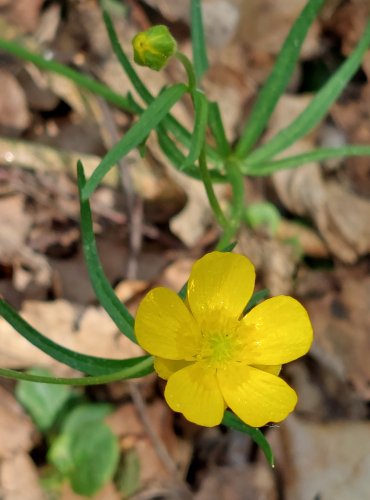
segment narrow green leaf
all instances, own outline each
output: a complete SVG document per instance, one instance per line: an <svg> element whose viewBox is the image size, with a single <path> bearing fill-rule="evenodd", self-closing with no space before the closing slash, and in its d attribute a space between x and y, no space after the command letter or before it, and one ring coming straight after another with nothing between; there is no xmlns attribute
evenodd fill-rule
<svg viewBox="0 0 370 500"><path fill-rule="evenodd" d="M135 105L123 96L114 92L108 87L91 78L55 61L45 58L40 55L29 51L17 43L0 38L0 49L1 49L15 56L32 63L42 69L62 75L75 83L79 86L85 88L94 93L103 97L108 101L116 105L125 110L133 113L137 113L137 109Z"/></svg>
<svg viewBox="0 0 370 500"><path fill-rule="evenodd" d="M203 92L199 91L195 91L193 96L194 102L194 109L195 113L194 122L195 120L190 149L184 163L182 164L181 169L183 171L192 166L199 157L204 144L207 125L208 109L208 102Z"/></svg>
<svg viewBox="0 0 370 500"><path fill-rule="evenodd" d="M105 11L104 15L104 19L113 50L123 69L129 78L132 84L145 103L149 105L153 102L154 98L135 70L129 59L123 50L111 19ZM169 113L163 120L161 124L163 129L171 132L175 138L189 148L191 143L191 133L182 125ZM208 146L207 153L209 159L217 165L221 165L221 159L215 150ZM177 147L169 137L167 141L171 142L173 149ZM175 163L176 168L179 168L182 162ZM137 107L135 100L132 105ZM128 96L129 103L130 102L129 95ZM190 176L189 172L185 172Z"/></svg>
<svg viewBox="0 0 370 500"><path fill-rule="evenodd" d="M208 63L204 31L201 7L201 0L191 0L191 32L193 56L194 69L198 83L208 68Z"/></svg>
<svg viewBox="0 0 370 500"><path fill-rule="evenodd" d="M278 160L265 163L250 164L247 160L241 164L241 169L244 174L251 176L262 176L269 175L281 169L286 169L295 168L307 163L324 161L333 158L361 156L366 156L370 155L370 146L360 145L350 145L336 148L322 148L297 155L284 158Z"/></svg>
<svg viewBox="0 0 370 500"><path fill-rule="evenodd" d="M118 161L133 149L138 146L166 115L171 107L182 97L187 90L186 84L176 84L162 92L142 114L137 122L129 129L121 140L112 147L95 170L87 182L82 191L82 199L85 200L90 197L93 192L106 174Z"/></svg>
<svg viewBox="0 0 370 500"><path fill-rule="evenodd" d="M47 385L22 380L17 384L15 392L18 400L32 417L36 425L41 431L45 431L51 428L55 421L60 411L71 395L71 389L63 386L57 387L51 387ZM47 369L36 368L26 372L33 375L48 376L53 376Z"/></svg>
<svg viewBox="0 0 370 500"><path fill-rule="evenodd" d="M127 360L119 360L109 359L92 356L84 355L61 346L40 333L27 322L8 304L2 299L0 299L0 314L19 334L25 338L36 347L55 359L73 368L91 375L96 375L112 373L127 367ZM2 372L0 375L5 376Z"/></svg>
<svg viewBox="0 0 370 500"><path fill-rule="evenodd" d="M289 83L299 57L300 51L308 31L324 2L324 0L309 0L299 16L293 25L288 36L285 41L270 75L259 94L240 140L236 149L236 155L240 158L245 157L259 139L280 97Z"/></svg>
<svg viewBox="0 0 370 500"><path fill-rule="evenodd" d="M168 136L166 131L161 123L157 128L157 137L159 145L163 152L167 157L171 163L175 168L179 170L184 163L186 158L185 156ZM211 178L214 183L226 183L226 177L222 173L217 170L209 169L209 174ZM200 178L199 168L193 165L189 167L187 167L185 174L198 180L202 179Z"/></svg>
<svg viewBox="0 0 370 500"><path fill-rule="evenodd" d="M146 104L150 104L154 99L152 95L140 78L126 55L122 48L120 43L111 18L105 10L103 13L103 17L112 48L117 58L128 77L141 98L143 99Z"/></svg>
<svg viewBox="0 0 370 500"><path fill-rule="evenodd" d="M111 103L126 111L136 114L142 114L142 109L135 101L131 95L125 97L113 91L107 86L62 64L29 51L17 43L0 38L0 48L9 53L24 60L28 61L45 70L59 74L69 79L78 85L104 98ZM191 137L191 133L170 114L164 118L164 123L174 136L178 140L183 143L186 147L190 147ZM208 146L207 149L207 155L212 163L220 169L222 166L222 160L215 150ZM142 91L141 97L145 96ZM133 67L129 63L133 71ZM145 87L142 81L141 84ZM133 74L130 72L129 76Z"/></svg>
<svg viewBox="0 0 370 500"><path fill-rule="evenodd" d="M222 421L222 424L232 429L248 434L256 444L260 447L264 454L269 464L274 468L274 458L272 450L268 442L262 432L258 428L254 428L249 426L243 422L235 415L229 411L225 411L224 417Z"/></svg>
<svg viewBox="0 0 370 500"><path fill-rule="evenodd" d="M222 119L219 107L217 102L209 102L208 105L208 123L216 142L217 150L222 157L225 158L230 154L231 150L230 146L228 142L224 128Z"/></svg>
<svg viewBox="0 0 370 500"><path fill-rule="evenodd" d="M274 156L288 147L315 127L327 113L330 107L359 68L363 57L370 45L370 22L369 22L357 46L353 52L335 73L319 91L315 95L304 111L287 127L281 131L268 142L252 153L248 158L248 162L253 164L262 162Z"/></svg>
<svg viewBox="0 0 370 500"><path fill-rule="evenodd" d="M81 386L99 385L109 383L115 381L142 377L153 372L153 358L150 356L140 356L142 357L132 358L125 360L119 360L120 365L127 367L114 372L107 370L108 374L104 375L81 377L71 377L67 378L59 377L50 377L38 375L34 375L29 373L16 371L11 369L0 368L0 376L6 378L17 380L24 380L32 382L37 382L45 384Z"/></svg>
<svg viewBox="0 0 370 500"><path fill-rule="evenodd" d="M77 170L77 178L79 190L80 202L81 230L81 236L85 260L92 286L99 301L121 332L127 336L132 341L137 343L134 331L134 319L125 306L120 301L117 297L111 285L105 275L101 264L97 250L89 201L82 199L82 192L85 185L85 178L82 163L78 161Z"/></svg>
<svg viewBox="0 0 370 500"><path fill-rule="evenodd" d="M258 303L265 299L269 296L269 290L265 288L258 291L254 292L243 312L243 315L247 314L250 310L254 308Z"/></svg>

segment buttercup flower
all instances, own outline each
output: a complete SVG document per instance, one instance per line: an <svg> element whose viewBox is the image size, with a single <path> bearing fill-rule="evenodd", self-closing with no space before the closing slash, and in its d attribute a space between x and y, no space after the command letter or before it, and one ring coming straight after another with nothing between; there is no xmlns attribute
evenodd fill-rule
<svg viewBox="0 0 370 500"><path fill-rule="evenodd" d="M145 350L155 356L154 367L159 376L167 381L164 398L174 411L181 412L188 420L203 426L215 426L221 423L225 409L229 407L238 417L250 426L259 427L269 422L280 422L295 408L297 400L296 392L278 376L282 364L289 362L307 353L312 341L312 328L307 312L297 300L286 296L280 296L269 299L253 308L249 313L243 316L244 309L252 295L255 281L255 272L252 263L244 256L230 253L212 252L199 259L193 266L188 283L186 301L182 300L175 292L162 287L156 288L149 292L140 304L136 317L135 330L138 341Z"/></svg>

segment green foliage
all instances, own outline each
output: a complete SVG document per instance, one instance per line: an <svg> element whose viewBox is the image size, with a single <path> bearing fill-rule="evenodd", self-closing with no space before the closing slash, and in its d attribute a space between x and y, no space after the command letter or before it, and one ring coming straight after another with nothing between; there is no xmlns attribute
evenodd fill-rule
<svg viewBox="0 0 370 500"><path fill-rule="evenodd" d="M112 478L116 470L119 458L119 452L118 441L110 429L102 420L110 413L112 408L108 405L90 404L76 407L67 417L63 423L61 433L54 441L48 453L48 460L54 465L61 475L67 478L71 483L73 490L77 493L88 496L95 494Z"/></svg>
<svg viewBox="0 0 370 500"><path fill-rule="evenodd" d="M231 429L236 430L249 435L253 440L261 449L270 465L274 468L274 459L271 447L263 434L259 429L255 428L249 426L243 422L235 415L231 412L227 410L225 413L222 423Z"/></svg>
<svg viewBox="0 0 370 500"><path fill-rule="evenodd" d="M281 216L277 208L272 203L266 202L260 202L258 203L254 203L246 207L244 211L244 218L246 222L251 228L255 228L261 226L266 226L271 233L271 235L275 233L281 220Z"/></svg>
<svg viewBox="0 0 370 500"><path fill-rule="evenodd" d="M27 410L32 417L37 427L42 431L48 431L53 425L58 415L63 407L71 396L71 389L66 386L62 386L54 387L50 385L25 381L20 381L16 387L16 395L18 400ZM36 368L29 371L29 373L34 375L49 376L53 375L49 371L45 369Z"/></svg>
<svg viewBox="0 0 370 500"><path fill-rule="evenodd" d="M370 146L350 145L339 148L324 148L298 155L276 158L295 142L316 127L358 69L364 55L370 44L370 22L365 30L355 50L314 96L307 108L284 129L266 143L256 148L272 114L294 71L303 42L310 27L316 18L325 0L309 0L290 30L270 75L257 98L249 119L239 140L235 147L228 143L218 103L209 102L204 93L197 88L208 66L200 0L192 0L190 13L193 50L193 65L183 53L175 52L176 44L166 28L151 27L149 33L137 35L136 42L145 39L146 49L153 48L157 40L149 35L159 31L171 41L170 46L165 45L166 57L174 54L186 70L188 82L168 86L155 97L141 79L121 47L111 19L105 11L104 19L113 51L137 94L145 105L139 105L132 94L120 95L101 83L66 66L33 53L13 41L0 39L0 48L41 68L61 75L123 110L137 116L133 125L104 157L89 179L85 179L82 163L78 163L78 181L81 210L81 229L83 249L90 279L98 299L120 331L135 343L134 318L117 297L103 270L98 254L93 229L89 198L110 169L135 147L145 153L145 143L151 132L155 132L160 147L175 168L203 182L210 205L223 232L217 248L224 249L235 239L235 235L243 220L253 227L266 223L273 233L281 217L272 204L255 204L245 208L244 175L255 176L267 175L284 168L295 168L306 163L344 156L370 155ZM4 300L0 299L0 315L31 343L58 361L90 375L86 377L64 378L54 377L43 371L26 373L0 368L0 376L23 380L17 388L17 395L42 430L50 429L70 395L69 389L60 387L50 388L44 384L62 384L89 385L145 375L153 370L152 357L146 356L124 360L115 360L85 355L60 346L36 330L17 314ZM62 475L67 475L76 491L85 494L93 494L110 478L116 469L118 458L118 442L102 420L110 408L97 406L76 408L64 422L61 433L53 444L49 454L50 460ZM269 462L273 464L271 449L261 432L246 425L230 412L226 410L223 424L249 434L263 450ZM194 125L191 132L170 114L171 109L186 93L190 95L194 109ZM220 206L213 187L216 182L227 182L231 189L230 206L226 209ZM127 494L135 489L137 478L137 464L134 457L125 464L131 475L131 479L122 480L121 489ZM267 295L266 289L254 294L246 309L250 309ZM136 43L136 60L143 64L142 44ZM111 0L105 0L104 4L111 13L118 6ZM165 62L163 58L154 64L156 70ZM184 298L187 289L185 284L179 295ZM150 55L157 58L156 50ZM206 143L210 136L213 144ZM153 58L148 62L153 66Z"/></svg>
<svg viewBox="0 0 370 500"><path fill-rule="evenodd" d="M77 168L78 182L80 201L81 235L85 260L91 282L97 297L104 308L115 323L119 330L125 334L131 341L136 342L134 330L134 320L129 312L117 297L111 285L105 275L101 265L97 250L89 201L82 198L82 192L85 187L86 181L82 165L79 161Z"/></svg>
<svg viewBox="0 0 370 500"><path fill-rule="evenodd" d="M240 158L245 158L251 149L257 142L261 135L280 97L283 93L291 78L300 54L301 48L310 27L317 15L325 0L309 0L293 25L279 53L278 57L271 73L259 94L243 133L236 148L236 155Z"/></svg>
<svg viewBox="0 0 370 500"><path fill-rule="evenodd" d="M191 22L191 32L193 56L194 68L195 72L198 83L208 68L208 63L203 25L201 6L201 0L191 0L191 10L190 14Z"/></svg>
<svg viewBox="0 0 370 500"><path fill-rule="evenodd" d="M128 131L119 142L112 147L94 171L82 190L81 196L84 201L89 198L108 171L119 161L133 149L138 146L144 141L151 130L155 128L166 115L173 105L183 96L186 91L186 86L183 84L176 84L162 92L155 101L152 102L147 109L142 114L140 118Z"/></svg>
<svg viewBox="0 0 370 500"><path fill-rule="evenodd" d="M129 450L124 454L122 462L119 467L117 472L116 479L116 483L119 491L123 494L124 498L128 498L138 491L140 484L140 461L139 456L137 451L134 448Z"/></svg>

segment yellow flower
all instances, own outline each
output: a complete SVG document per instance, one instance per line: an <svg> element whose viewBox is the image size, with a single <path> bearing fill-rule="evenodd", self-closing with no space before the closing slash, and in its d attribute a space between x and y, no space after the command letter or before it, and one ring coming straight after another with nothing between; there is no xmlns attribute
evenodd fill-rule
<svg viewBox="0 0 370 500"><path fill-rule="evenodd" d="M165 390L165 400L174 411L181 412L189 421L205 426L214 426L220 424L226 407L230 408L238 417L250 426L259 427L269 422L280 422L295 408L297 400L296 392L278 376L282 364L298 358L307 353L312 342L312 328L307 312L301 304L291 297L281 296L269 299L258 305L243 317L243 311L253 292L255 280L254 266L245 256L230 253L212 252L199 259L193 266L187 288L187 297L185 303L175 292L162 287L151 290L142 301L137 312L135 330L138 341L145 350L155 356L155 369L160 377L168 380Z"/></svg>

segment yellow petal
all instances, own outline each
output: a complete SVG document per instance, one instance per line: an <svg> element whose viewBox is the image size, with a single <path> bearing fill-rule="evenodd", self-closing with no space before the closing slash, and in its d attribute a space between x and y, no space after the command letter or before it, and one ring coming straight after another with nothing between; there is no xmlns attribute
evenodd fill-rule
<svg viewBox="0 0 370 500"><path fill-rule="evenodd" d="M283 365L253 365L253 367L263 371L265 371L274 375L278 376L281 370L282 366ZM155 366L155 361L154 363L154 368Z"/></svg>
<svg viewBox="0 0 370 500"><path fill-rule="evenodd" d="M168 289L160 287L152 290L147 294L141 302L138 309L135 322L135 333L139 344L152 355L174 360L189 359L197 352L200 339L200 332L198 326L190 312L186 306L176 293Z"/></svg>
<svg viewBox="0 0 370 500"><path fill-rule="evenodd" d="M164 395L168 404L174 411L182 413L186 419L199 425L210 427L220 424L223 417L225 407L223 398L218 384L215 370L209 369L204 363L197 362L176 372L169 379L166 386Z"/></svg>
<svg viewBox="0 0 370 500"><path fill-rule="evenodd" d="M189 278L187 291L189 304L193 314L200 324L216 314L230 318L237 319L242 313L253 292L255 280L255 273L253 264L244 256L237 254L217 252L211 252L200 259L194 264Z"/></svg>
<svg viewBox="0 0 370 500"><path fill-rule="evenodd" d="M177 371L192 363L187 361L179 360L171 360L159 357L155 357L154 362L154 368L159 377L167 381L169 377Z"/></svg>
<svg viewBox="0 0 370 500"><path fill-rule="evenodd" d="M299 302L291 297L280 296L269 299L258 305L248 313L242 321L238 333L243 338L242 342L244 347L241 359L248 364L277 365L289 362L307 353L311 345L313 336L311 323L306 310Z"/></svg>
<svg viewBox="0 0 370 500"><path fill-rule="evenodd" d="M297 402L297 396L294 390L280 378L267 372L254 368L250 366L233 363L227 369L219 370L217 374L222 394L226 402L239 418L252 427L260 427L269 422L278 422L286 418L294 408Z"/></svg>

